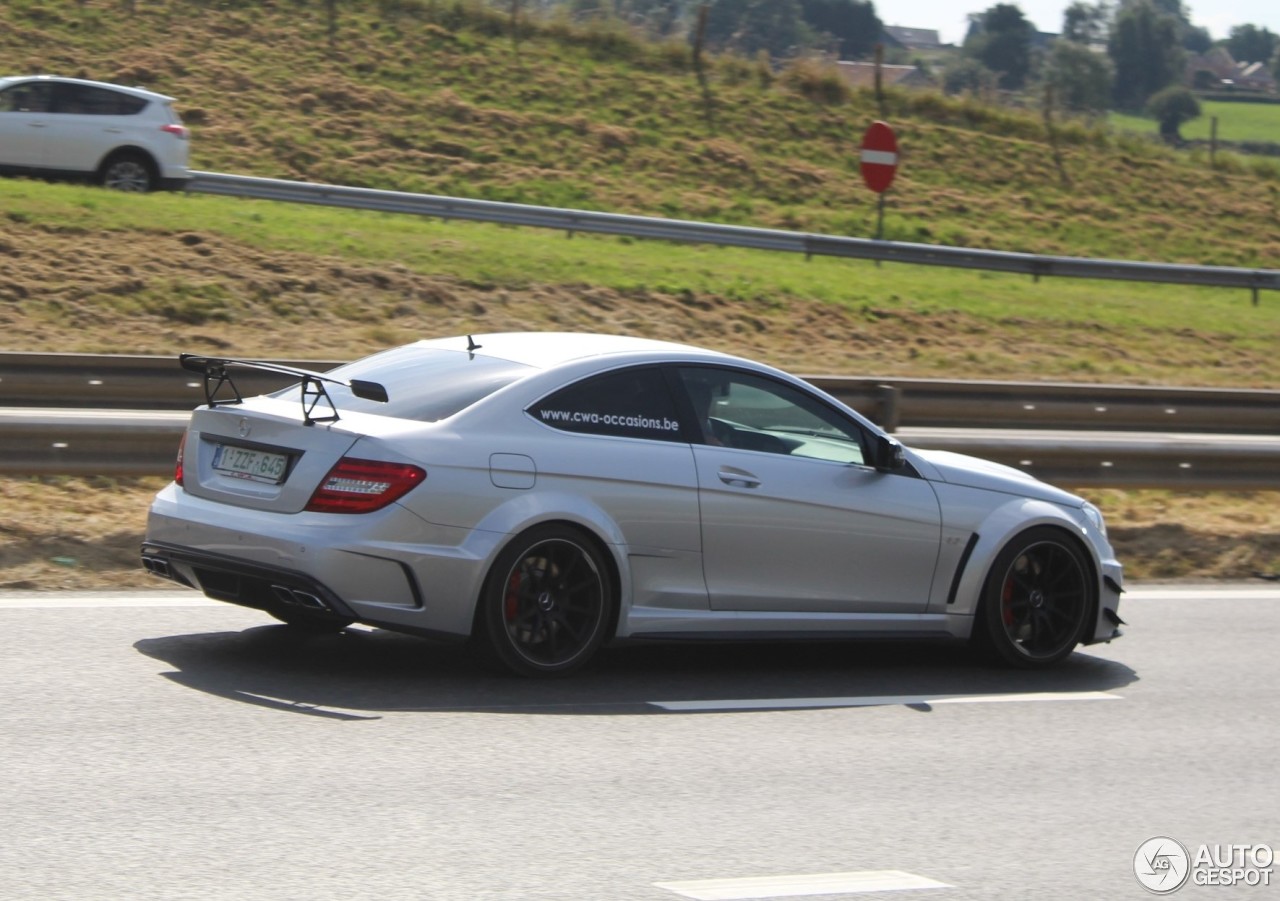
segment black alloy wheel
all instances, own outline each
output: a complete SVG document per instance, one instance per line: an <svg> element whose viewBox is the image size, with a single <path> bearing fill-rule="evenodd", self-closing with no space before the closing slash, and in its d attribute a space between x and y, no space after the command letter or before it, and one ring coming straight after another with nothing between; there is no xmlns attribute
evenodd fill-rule
<svg viewBox="0 0 1280 901"><path fill-rule="evenodd" d="M485 628L479 630L483 648L509 671L526 676L564 675L584 665L604 640L613 610L612 586L605 558L590 539L570 527L549 526L530 529L502 551L490 572L478 612Z"/></svg>
<svg viewBox="0 0 1280 901"><path fill-rule="evenodd" d="M974 628L1000 659L1017 667L1036 668L1054 664L1068 656L1083 637L1094 606L1096 590L1084 552L1072 540L1056 529L1042 527L1029 530L1016 538L996 559L985 586L980 619Z"/></svg>

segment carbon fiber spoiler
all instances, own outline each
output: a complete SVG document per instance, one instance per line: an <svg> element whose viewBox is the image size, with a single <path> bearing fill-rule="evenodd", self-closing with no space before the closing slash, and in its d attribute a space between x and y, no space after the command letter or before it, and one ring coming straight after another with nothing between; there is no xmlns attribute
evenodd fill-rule
<svg viewBox="0 0 1280 901"><path fill-rule="evenodd" d="M326 389L325 384L340 385L349 388L356 397L381 403L389 402L385 386L375 382L357 379L345 380L303 369L272 362L213 357L183 353L178 357L182 368L203 375L206 402L210 407L243 403L243 397L229 371L238 368L270 372L296 378L301 381L301 400L305 425L339 420L337 409ZM322 404L328 408L328 415L315 416L317 406Z"/></svg>

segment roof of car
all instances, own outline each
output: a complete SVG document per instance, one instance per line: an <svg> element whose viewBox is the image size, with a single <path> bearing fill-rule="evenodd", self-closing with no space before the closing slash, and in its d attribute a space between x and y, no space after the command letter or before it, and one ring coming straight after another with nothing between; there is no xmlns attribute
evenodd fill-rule
<svg viewBox="0 0 1280 901"><path fill-rule="evenodd" d="M464 351L469 350L468 339L474 342L476 353L543 369L579 359L604 355L653 352L701 355L731 359L728 355L691 345L627 336L586 333L538 332L480 334L422 341L419 346Z"/></svg>
<svg viewBox="0 0 1280 901"><path fill-rule="evenodd" d="M133 87L97 81L59 76L43 75L31 75L29 76L11 76L0 78L0 87L6 86L10 83L40 81L76 84L111 89L149 100L159 100L165 102L173 102L175 98L140 87Z"/></svg>

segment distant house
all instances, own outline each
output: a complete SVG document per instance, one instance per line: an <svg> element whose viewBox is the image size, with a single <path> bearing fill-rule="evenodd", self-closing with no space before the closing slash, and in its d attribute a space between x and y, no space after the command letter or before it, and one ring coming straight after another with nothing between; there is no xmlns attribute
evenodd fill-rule
<svg viewBox="0 0 1280 901"><path fill-rule="evenodd" d="M1225 47L1220 46L1190 59L1185 70L1187 83L1200 90L1236 90L1271 93L1276 92L1277 86L1275 78L1264 63L1257 62L1253 63L1237 62Z"/></svg>
<svg viewBox="0 0 1280 901"><path fill-rule="evenodd" d="M882 33L883 43L889 47L895 47L913 51L936 50L946 46L941 41L937 30L894 26L884 26Z"/></svg>
<svg viewBox="0 0 1280 901"><path fill-rule="evenodd" d="M880 67L883 87L924 88L935 87L934 79L915 66L885 64ZM839 61L835 64L840 74L851 87L874 88L876 64L868 62Z"/></svg>
<svg viewBox="0 0 1280 901"><path fill-rule="evenodd" d="M1236 84L1240 89L1273 93L1277 90L1276 80L1264 62L1244 63L1238 61L1235 79Z"/></svg>

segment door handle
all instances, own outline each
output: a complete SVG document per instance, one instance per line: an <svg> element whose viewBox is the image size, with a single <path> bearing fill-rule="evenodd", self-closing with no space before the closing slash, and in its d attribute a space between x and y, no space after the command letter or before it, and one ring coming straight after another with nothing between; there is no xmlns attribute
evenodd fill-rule
<svg viewBox="0 0 1280 901"><path fill-rule="evenodd" d="M725 466L718 471L718 477L723 483L734 487L755 488L760 486L761 480L750 473Z"/></svg>

